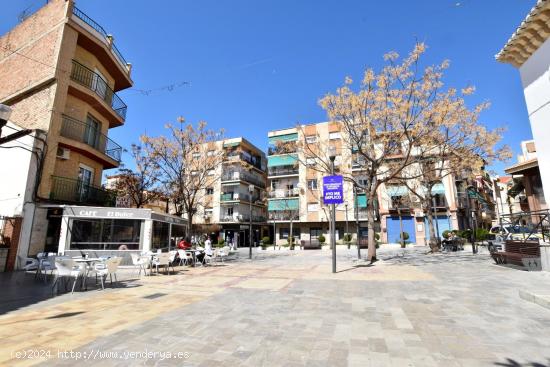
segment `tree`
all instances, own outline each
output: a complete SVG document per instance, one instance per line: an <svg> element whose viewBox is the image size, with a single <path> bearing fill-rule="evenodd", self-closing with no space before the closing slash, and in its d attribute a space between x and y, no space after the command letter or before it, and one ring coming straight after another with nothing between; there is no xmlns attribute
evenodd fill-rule
<svg viewBox="0 0 550 367"><path fill-rule="evenodd" d="M154 161L143 151L141 146L132 143L130 153L135 165L135 170L124 168L119 169L114 181L113 188L119 197L125 197L129 199L132 207L140 208L149 203L160 199L162 196L157 187L159 181L157 177L157 167Z"/></svg>
<svg viewBox="0 0 550 367"><path fill-rule="evenodd" d="M431 129L424 142L416 146L417 163L404 170L400 178L401 182L420 200L430 228L430 246L433 251L438 251L440 244L438 235L434 227L433 215L435 195L433 189L436 185L441 184L443 179L448 176L460 177L466 175L475 175L480 173L486 165L498 160L506 160L512 155L508 146L497 146L504 131L501 127L491 130L479 123L479 115L490 105L486 102L470 108L466 105L465 96L471 95L474 90L473 86L462 90L459 95L453 87L439 95L434 110L438 112L433 114L427 124Z"/></svg>
<svg viewBox="0 0 550 367"><path fill-rule="evenodd" d="M269 213L270 219L275 223L276 220L289 220L289 237L288 241L291 248L295 245L293 238L293 223L295 220L299 220L300 214L300 206L295 206L290 204L288 197L294 195L287 195L290 194L288 190L268 188L268 193L269 197L276 198L280 197L281 199L277 200L277 210ZM292 194L299 194L301 190L299 187L292 189ZM274 233L274 245L275 243L276 233Z"/></svg>
<svg viewBox="0 0 550 367"><path fill-rule="evenodd" d="M342 87L338 88L334 94L328 94L320 100L320 105L327 113L329 120L341 125L342 133L342 144L360 160L365 180L360 182L350 173L345 173L345 179L351 181L365 192L367 198L368 240L368 258L371 262L376 260L375 235L375 203L378 188L383 184L392 180L414 162L414 148L424 141L429 129L426 125L434 111L443 72L448 66L448 61L420 70L419 61L425 50L425 45L419 42L408 56L398 63L398 56L394 51L385 55L387 65L377 74L371 69L367 69L357 90L352 89L353 80L347 76Z"/></svg>
<svg viewBox="0 0 550 367"><path fill-rule="evenodd" d="M165 125L169 136L150 137L145 135L141 138L148 156L158 166L159 179L167 196L175 206L176 215L187 215L189 234L193 226L193 217L197 212L207 194L207 189L211 188L219 179L221 175L221 167L224 157L224 151L215 143L223 139L223 130L217 131L207 129L207 122L201 121L195 126L186 122L181 116L178 120L180 127L178 128L170 124Z"/></svg>

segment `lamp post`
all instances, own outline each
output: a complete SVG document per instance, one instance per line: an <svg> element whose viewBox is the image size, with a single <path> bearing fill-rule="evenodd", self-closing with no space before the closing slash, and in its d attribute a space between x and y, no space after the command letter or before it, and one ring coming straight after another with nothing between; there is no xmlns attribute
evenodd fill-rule
<svg viewBox="0 0 550 367"><path fill-rule="evenodd" d="M249 185L248 189L249 193L249 259L252 259L252 195L254 191L254 185Z"/></svg>
<svg viewBox="0 0 550 367"><path fill-rule="evenodd" d="M359 209L357 195L357 187L355 183L354 184L353 188L354 192L354 201L355 209L356 229L356 240L357 248L358 260L362 259L361 258L360 248L359 237Z"/></svg>
<svg viewBox="0 0 550 367"><path fill-rule="evenodd" d="M335 218L336 220L335 212L335 204L330 204L331 212L331 225L330 232L332 252L332 273L336 273L336 252L335 229ZM328 156L331 162L331 175L334 175L334 164L336 156L336 148L333 146L328 146Z"/></svg>

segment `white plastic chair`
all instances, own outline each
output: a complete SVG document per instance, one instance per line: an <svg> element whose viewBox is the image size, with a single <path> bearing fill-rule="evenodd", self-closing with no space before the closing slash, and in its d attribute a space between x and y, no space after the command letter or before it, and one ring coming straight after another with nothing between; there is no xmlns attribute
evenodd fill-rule
<svg viewBox="0 0 550 367"><path fill-rule="evenodd" d="M157 274L159 273L159 269L158 271L159 266L164 266L166 269L167 273L169 273L169 268L171 265L171 254L169 253L158 253L153 260L152 264L156 267ZM174 271L173 267L172 268Z"/></svg>
<svg viewBox="0 0 550 367"><path fill-rule="evenodd" d="M56 274L54 282L52 286L52 290L54 289L60 277L63 279L66 277L74 278L73 284L72 288L71 293L73 293L76 284L79 277L85 275L85 267L78 266L73 259L65 258L56 258L55 261Z"/></svg>
<svg viewBox="0 0 550 367"><path fill-rule="evenodd" d="M122 260L122 257L111 257L104 262L95 264L94 269L90 271L94 273L100 277L102 289L104 290L104 284L108 274L110 278L111 284L113 287L113 282L112 278L113 274L115 278L115 282L118 282L117 278L116 273L120 264Z"/></svg>
<svg viewBox="0 0 550 367"><path fill-rule="evenodd" d="M146 269L150 262L150 256L144 255L140 255L136 253L131 253L132 262L139 270L138 276L142 275L141 274L142 269L144 273L146 276L147 274Z"/></svg>
<svg viewBox="0 0 550 367"><path fill-rule="evenodd" d="M19 268L25 271L36 270L38 269L39 263L38 259L33 258L29 257L23 256L18 255L19 264Z"/></svg>
<svg viewBox="0 0 550 367"><path fill-rule="evenodd" d="M43 275L44 275L44 281L46 284L47 280L47 272L50 271L50 275L52 275L54 270L56 269L55 263L56 257L56 253L49 252L51 253L40 253L37 255L39 263L39 265L37 269L37 273L39 277Z"/></svg>
<svg viewBox="0 0 550 367"><path fill-rule="evenodd" d="M180 265L185 264L183 265L188 265L192 263L193 259L192 255L188 252L182 249L179 249L178 252L179 257L180 261Z"/></svg>

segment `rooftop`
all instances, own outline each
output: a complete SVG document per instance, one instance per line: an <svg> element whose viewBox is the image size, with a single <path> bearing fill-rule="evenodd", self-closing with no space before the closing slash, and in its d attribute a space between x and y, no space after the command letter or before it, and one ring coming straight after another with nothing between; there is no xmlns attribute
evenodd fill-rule
<svg viewBox="0 0 550 367"><path fill-rule="evenodd" d="M499 53L494 57L499 61L505 63L509 63L516 67L520 67L546 40L550 34L550 0L538 0L536 4L531 10L527 16L513 34Z"/></svg>

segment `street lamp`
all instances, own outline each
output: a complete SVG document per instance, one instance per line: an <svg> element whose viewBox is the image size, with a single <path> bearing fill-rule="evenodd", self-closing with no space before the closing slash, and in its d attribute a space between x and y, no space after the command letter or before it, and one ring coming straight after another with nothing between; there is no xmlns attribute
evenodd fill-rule
<svg viewBox="0 0 550 367"><path fill-rule="evenodd" d="M254 185L249 185L248 189L249 193L249 259L252 259L252 195L254 191Z"/></svg>
<svg viewBox="0 0 550 367"><path fill-rule="evenodd" d="M330 232L332 251L332 272L336 274L336 252L335 229L335 204L330 204L331 212L331 228ZM329 146L327 152L329 158L331 162L331 175L334 176L334 164L336 156L336 148L333 146Z"/></svg>

